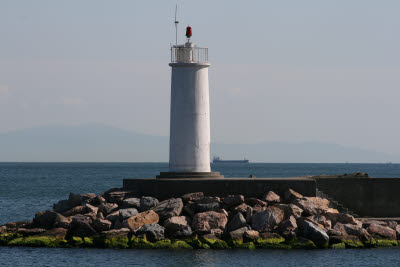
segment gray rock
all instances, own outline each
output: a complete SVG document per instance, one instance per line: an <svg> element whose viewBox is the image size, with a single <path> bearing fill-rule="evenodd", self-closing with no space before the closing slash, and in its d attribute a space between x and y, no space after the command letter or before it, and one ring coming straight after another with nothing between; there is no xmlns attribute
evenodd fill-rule
<svg viewBox="0 0 400 267"><path fill-rule="evenodd" d="M244 202L244 196L242 195L228 195L228 196L222 199L223 203L227 205L229 207L238 205Z"/></svg>
<svg viewBox="0 0 400 267"><path fill-rule="evenodd" d="M132 208L139 209L140 207L140 199L138 198L127 198L122 201L122 208Z"/></svg>
<svg viewBox="0 0 400 267"><path fill-rule="evenodd" d="M112 223L110 221L102 219L96 219L91 223L92 228L98 232L100 232L107 231L111 229Z"/></svg>
<svg viewBox="0 0 400 267"><path fill-rule="evenodd" d="M212 202L210 203L198 204L196 203L194 207L195 213L201 212L212 211L218 211L220 208L220 204L217 202Z"/></svg>
<svg viewBox="0 0 400 267"><path fill-rule="evenodd" d="M187 215L191 217L192 217L196 214L197 210L197 204L193 202L189 201L190 202L187 202L183 209L183 212Z"/></svg>
<svg viewBox="0 0 400 267"><path fill-rule="evenodd" d="M243 241L244 234L249 230L247 227L244 227L240 228L230 232L229 233L230 238L235 241Z"/></svg>
<svg viewBox="0 0 400 267"><path fill-rule="evenodd" d="M160 219L161 220L165 220L174 216L179 216L181 213L183 208L183 204L182 199L178 198L171 198L173 199L168 199L161 202L155 207L154 206L153 211L157 213L159 215Z"/></svg>
<svg viewBox="0 0 400 267"><path fill-rule="evenodd" d="M163 227L158 224L146 224L148 225L144 225L135 233L139 236L141 236L145 235L147 239L148 240L152 242L164 239L164 234L165 230L164 227Z"/></svg>
<svg viewBox="0 0 400 267"><path fill-rule="evenodd" d="M58 214L57 212L47 210L45 211L39 212L35 214L35 216L33 220L33 224L35 227L48 229L52 227Z"/></svg>
<svg viewBox="0 0 400 267"><path fill-rule="evenodd" d="M238 229L246 226L246 220L242 214L242 213L239 212L235 214L230 222L229 221L228 227L229 231L234 231Z"/></svg>
<svg viewBox="0 0 400 267"><path fill-rule="evenodd" d="M106 216L111 213L117 210L118 209L118 205L113 203L101 203L98 208L98 212L100 212L105 216Z"/></svg>
<svg viewBox="0 0 400 267"><path fill-rule="evenodd" d="M66 211L72 208L70 204L69 205L69 200L61 200L57 202L58 203L53 204L53 210L58 213L61 213Z"/></svg>
<svg viewBox="0 0 400 267"><path fill-rule="evenodd" d="M278 225L278 224L282 222L284 218L284 211L276 207L268 207L266 210L255 213L252 217L251 222L252 229L259 231L273 231Z"/></svg>
<svg viewBox="0 0 400 267"><path fill-rule="evenodd" d="M152 197L142 197L140 200L140 206L139 208L140 212L146 211L151 209L159 204L159 202L156 198Z"/></svg>
<svg viewBox="0 0 400 267"><path fill-rule="evenodd" d="M120 221L123 221L129 218L138 214L139 213L137 209L135 208L127 208L125 209L120 209L119 212L119 217Z"/></svg>
<svg viewBox="0 0 400 267"><path fill-rule="evenodd" d="M315 245L320 247L324 247L328 245L329 243L329 237L325 231L320 228L315 224L309 221L303 219L299 219L297 222L300 230L300 235L305 238L309 239L314 242Z"/></svg>
<svg viewBox="0 0 400 267"><path fill-rule="evenodd" d="M249 206L248 205L246 212L246 221L249 225L251 223L251 219L253 215L253 208Z"/></svg>
<svg viewBox="0 0 400 267"><path fill-rule="evenodd" d="M104 198L110 203L114 203L120 206L121 206L124 199L128 192L122 191L112 191L114 192L110 192L104 193Z"/></svg>

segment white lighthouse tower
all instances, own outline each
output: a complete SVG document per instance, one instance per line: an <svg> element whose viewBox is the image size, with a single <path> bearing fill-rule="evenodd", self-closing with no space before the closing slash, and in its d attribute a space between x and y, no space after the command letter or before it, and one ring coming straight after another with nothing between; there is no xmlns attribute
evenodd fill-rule
<svg viewBox="0 0 400 267"><path fill-rule="evenodd" d="M186 32L187 42L183 45L175 45L171 46L171 61L169 65L172 69L171 76L171 96L170 119L169 172L161 172L158 178L223 178L218 172L211 172L210 165L210 121L209 92L208 69L210 65L208 61L208 48L195 46L190 40L192 33L191 27L187 27Z"/></svg>

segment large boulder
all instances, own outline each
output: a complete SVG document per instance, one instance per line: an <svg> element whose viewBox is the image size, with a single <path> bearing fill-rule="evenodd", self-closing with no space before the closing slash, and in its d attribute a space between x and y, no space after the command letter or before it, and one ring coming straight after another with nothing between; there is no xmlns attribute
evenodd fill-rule
<svg viewBox="0 0 400 267"><path fill-rule="evenodd" d="M48 229L52 227L58 214L59 213L50 210L46 210L46 211L39 212L35 214L35 216L33 220L33 224L35 227Z"/></svg>
<svg viewBox="0 0 400 267"><path fill-rule="evenodd" d="M127 198L122 201L122 208L132 208L139 209L140 207L140 199L138 198Z"/></svg>
<svg viewBox="0 0 400 267"><path fill-rule="evenodd" d="M126 225L130 230L135 231L142 227L143 225L150 224L154 224L159 222L159 217L157 213L156 213L152 210L147 210L149 211L142 212L134 216L133 216L126 220Z"/></svg>
<svg viewBox="0 0 400 267"><path fill-rule="evenodd" d="M291 216L294 216L296 219L302 216L303 210L299 207L293 204L275 204L274 206L279 208L283 210L285 214L285 219L287 219Z"/></svg>
<svg viewBox="0 0 400 267"><path fill-rule="evenodd" d="M146 236L147 240L152 241L150 242L158 241L164 239L164 231L165 231L164 227L163 227L156 223L152 224L147 224L142 226L136 233L139 236Z"/></svg>
<svg viewBox="0 0 400 267"><path fill-rule="evenodd" d="M330 220L331 220L332 224L333 225L337 224L335 223L349 224L355 225L359 227L362 227L362 222L361 222L353 217L352 215L344 213L328 212L324 212L325 217Z"/></svg>
<svg viewBox="0 0 400 267"><path fill-rule="evenodd" d="M306 216L310 216L323 213L327 210L329 209L329 200L317 197L302 197L304 198L295 199L292 203L298 206L304 211L304 215Z"/></svg>
<svg viewBox="0 0 400 267"><path fill-rule="evenodd" d="M374 240L370 233L365 229L362 228L355 225L349 224L344 224L343 226L347 234L350 235L357 236L362 241L370 241L370 242Z"/></svg>
<svg viewBox="0 0 400 267"><path fill-rule="evenodd" d="M319 214L317 215L313 215L305 218L308 220L318 225L322 228L326 230L330 229L332 226L332 225L331 221L326 218L325 216Z"/></svg>
<svg viewBox="0 0 400 267"><path fill-rule="evenodd" d="M268 203L269 204L279 203L280 201L280 196L273 192L274 191L270 191L266 193L262 198L262 200Z"/></svg>
<svg viewBox="0 0 400 267"><path fill-rule="evenodd" d="M252 230L247 230L244 234L243 236L244 242L254 242L259 239L260 235L258 231Z"/></svg>
<svg viewBox="0 0 400 267"><path fill-rule="evenodd" d="M288 239L292 239L296 237L298 233L298 228L297 224L296 219L294 216L290 216L289 218L283 221L279 227L279 231L282 236Z"/></svg>
<svg viewBox="0 0 400 267"><path fill-rule="evenodd" d="M385 238L393 240L396 240L396 231L386 226L375 224L371 224L367 229L368 232L374 237L378 239L381 238Z"/></svg>
<svg viewBox="0 0 400 267"><path fill-rule="evenodd" d="M192 235L192 231L190 226L191 222L189 217L183 216L175 216L168 219L164 222L165 234L170 237L177 238L189 237Z"/></svg>
<svg viewBox="0 0 400 267"><path fill-rule="evenodd" d="M178 216L181 214L183 207L183 203L181 198L170 198L172 199L168 199L161 202L155 207L153 209L159 216L162 221L172 217L174 216Z"/></svg>
<svg viewBox="0 0 400 267"><path fill-rule="evenodd" d="M228 221L228 219L226 215L222 213L220 213L213 211L207 211L209 212L198 213L193 217L192 224L192 229L196 232L205 234L210 233L212 229L217 229L224 230Z"/></svg>
<svg viewBox="0 0 400 267"><path fill-rule="evenodd" d="M57 214L55 219L54 222L53 227L56 228L62 228L67 229L69 228L72 221L72 218L70 217L64 217L63 215L59 214Z"/></svg>
<svg viewBox="0 0 400 267"><path fill-rule="evenodd" d="M183 203L184 202L193 201L202 199L203 197L204 199L204 193L202 192L195 192L193 193L189 193L182 196Z"/></svg>
<svg viewBox="0 0 400 267"><path fill-rule="evenodd" d="M58 203L53 204L53 210L58 213L62 213L72 208L72 206L70 204L69 200L61 200L57 202Z"/></svg>
<svg viewBox="0 0 400 267"><path fill-rule="evenodd" d="M118 206L122 205L122 203L124 199L128 192L122 191L116 190L118 191L107 192L103 194L104 198L110 203L114 203L118 205Z"/></svg>
<svg viewBox="0 0 400 267"><path fill-rule="evenodd" d="M228 224L228 227L229 231L233 231L235 230L246 226L246 220L242 214L243 213L239 212L235 214Z"/></svg>
<svg viewBox="0 0 400 267"><path fill-rule="evenodd" d="M303 198L303 195L302 195L291 189L289 189L285 192L284 197L285 201L289 203L297 199Z"/></svg>
<svg viewBox="0 0 400 267"><path fill-rule="evenodd" d="M238 205L244 202L244 196L242 195L229 195L222 199L223 203L229 207Z"/></svg>
<svg viewBox="0 0 400 267"><path fill-rule="evenodd" d="M141 212L149 210L153 208L159 204L159 200L153 197L142 197L140 200L140 204L139 211Z"/></svg>
<svg viewBox="0 0 400 267"><path fill-rule="evenodd" d="M109 220L99 219L100 218L96 219L91 223L92 228L98 232L101 232L110 230L112 225L112 222L108 221Z"/></svg>
<svg viewBox="0 0 400 267"><path fill-rule="evenodd" d="M300 235L305 238L309 239L314 242L314 244L320 247L326 247L329 242L329 237L326 232L319 227L315 224L309 221L300 218L297 222L300 230Z"/></svg>
<svg viewBox="0 0 400 267"><path fill-rule="evenodd" d="M77 215L72 218L71 226L68 231L67 235L70 237L74 236L79 237L91 237L97 235L97 232L90 226L91 221L89 218L82 215Z"/></svg>
<svg viewBox="0 0 400 267"><path fill-rule="evenodd" d="M275 207L269 207L265 210L261 211L254 214L253 215L251 219L251 223L252 229L259 231L271 231L275 229L278 225L278 224L282 222L284 218L284 212L282 209Z"/></svg>
<svg viewBox="0 0 400 267"><path fill-rule="evenodd" d="M93 193L78 194L70 193L69 198L68 200L71 207L79 206L83 204L85 202L87 202L96 197L97 196Z"/></svg>
<svg viewBox="0 0 400 267"><path fill-rule="evenodd" d="M119 212L119 217L120 221L123 221L129 218L138 214L139 213L137 209L135 208L126 208L124 209L120 209Z"/></svg>
<svg viewBox="0 0 400 267"><path fill-rule="evenodd" d="M114 203L101 203L98 208L98 212L102 213L102 215L106 216L111 213L117 210L118 209L118 205Z"/></svg>
<svg viewBox="0 0 400 267"><path fill-rule="evenodd" d="M120 218L120 214L118 210L117 210L113 212L108 215L107 215L105 219L113 223L115 223L117 219L118 220Z"/></svg>
<svg viewBox="0 0 400 267"><path fill-rule="evenodd" d="M236 241L243 241L244 235L249 229L247 227L243 227L238 229L237 229L233 231L229 232L229 236L231 240Z"/></svg>

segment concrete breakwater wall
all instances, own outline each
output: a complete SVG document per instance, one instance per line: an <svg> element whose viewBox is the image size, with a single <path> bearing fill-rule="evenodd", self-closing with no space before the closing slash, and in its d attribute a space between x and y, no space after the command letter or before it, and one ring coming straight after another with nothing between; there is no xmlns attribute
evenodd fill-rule
<svg viewBox="0 0 400 267"><path fill-rule="evenodd" d="M349 209L357 214L361 217L400 217L400 178L316 178L317 188Z"/></svg>

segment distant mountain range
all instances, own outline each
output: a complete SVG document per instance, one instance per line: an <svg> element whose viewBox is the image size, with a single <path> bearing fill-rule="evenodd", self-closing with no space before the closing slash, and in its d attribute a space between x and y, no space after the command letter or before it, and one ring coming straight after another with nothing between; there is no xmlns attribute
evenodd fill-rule
<svg viewBox="0 0 400 267"><path fill-rule="evenodd" d="M54 161L63 162L98 162L168 162L169 137L147 135L99 124L89 124L78 126L60 126L54 125L37 127L4 133L0 133L0 162L6 161L10 162L15 161L35 162L40 161L50 162ZM211 154L219 156L224 159L241 159L245 157L252 162L372 162L400 162L400 155L391 155L374 151L332 144L316 143L312 142L298 143L271 142L258 144L227 144L211 143Z"/></svg>

